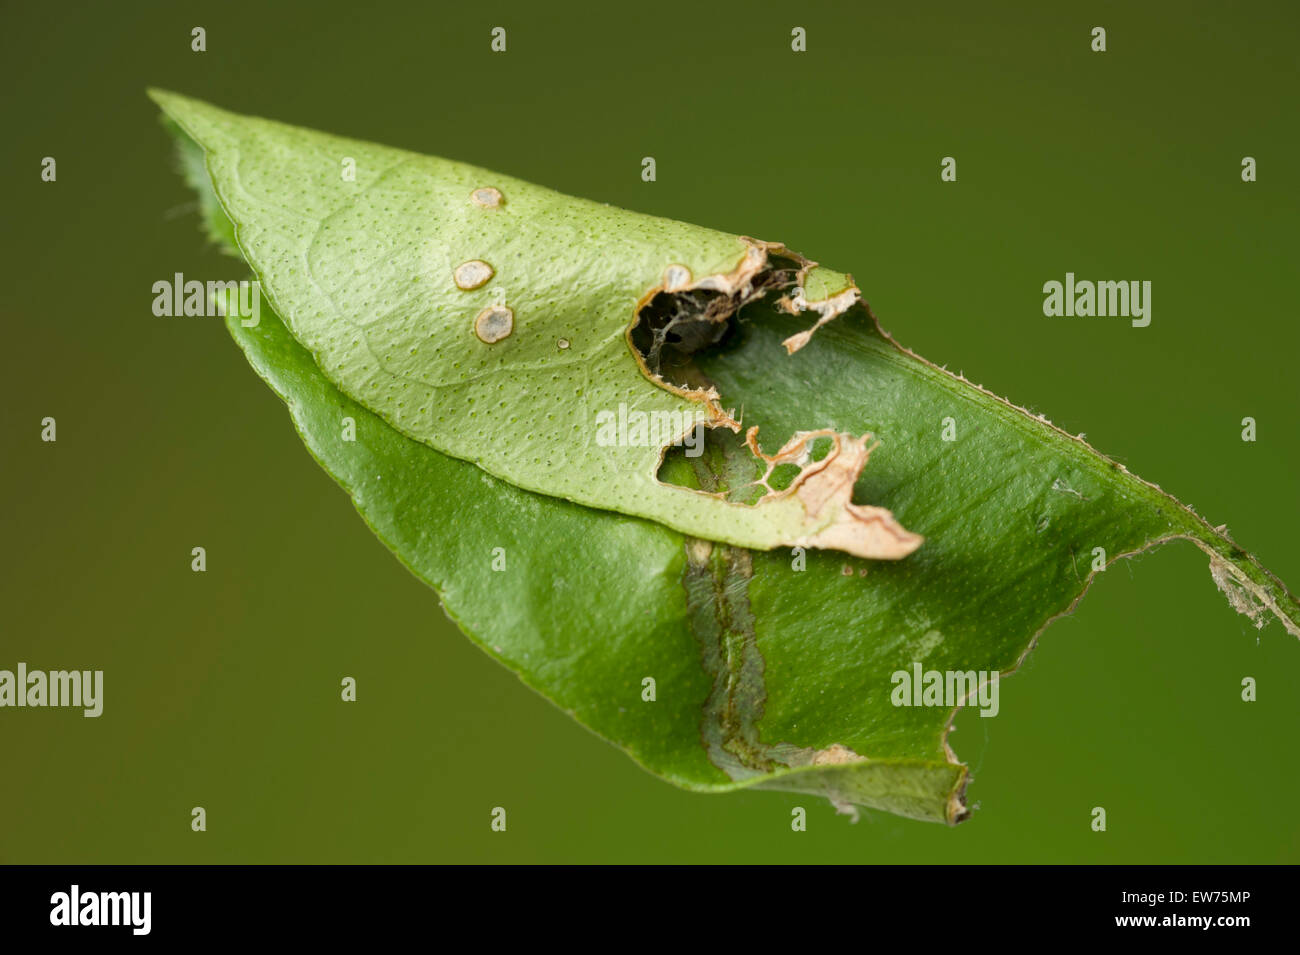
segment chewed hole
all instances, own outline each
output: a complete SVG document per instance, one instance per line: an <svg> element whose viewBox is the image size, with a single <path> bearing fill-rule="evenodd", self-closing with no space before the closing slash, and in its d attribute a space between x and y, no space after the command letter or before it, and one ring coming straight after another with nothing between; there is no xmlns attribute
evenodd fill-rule
<svg viewBox="0 0 1300 955"><path fill-rule="evenodd" d="M691 271L682 264L670 264L663 273L661 288L637 313L630 335L631 341L651 374L679 387L701 388L701 376L691 368L691 356L722 342L734 326L742 307L773 292L791 288L797 280L798 262L773 255L765 267L743 286L725 292L715 288L688 287ZM703 279L700 284L717 279Z"/></svg>
<svg viewBox="0 0 1300 955"><path fill-rule="evenodd" d="M768 490L760 483L764 472L763 463L749 452L742 437L725 428L702 428L691 434L687 442L667 448L657 474L660 483L684 487L718 495L733 503L755 505Z"/></svg>
<svg viewBox="0 0 1300 955"><path fill-rule="evenodd" d="M730 297L718 291L697 290L685 292L659 292L638 314L638 320L632 331L632 341L652 374L665 377L665 370L683 365L691 354L717 343L725 336L734 317L735 309Z"/></svg>
<svg viewBox="0 0 1300 955"><path fill-rule="evenodd" d="M775 491L781 491L787 489L799 475L804 470L794 463L786 463L775 466L768 478L767 482L770 488Z"/></svg>
<svg viewBox="0 0 1300 955"><path fill-rule="evenodd" d="M766 299L774 306L776 298L797 284L801 263L786 257L769 254L764 266L744 283L732 276L707 276L691 286L687 267L674 264L666 267L660 286L639 310L627 337L649 373L665 385L697 392L714 387L706 371L714 362L725 362L731 341L744 345L746 306ZM702 491L736 504L755 505L768 496L790 489L812 461L822 460L835 447L832 438L817 439L797 462L777 463L752 452L744 436L720 424L702 429L689 441L665 448L656 477L661 483ZM720 394L717 407L726 408L743 396Z"/></svg>

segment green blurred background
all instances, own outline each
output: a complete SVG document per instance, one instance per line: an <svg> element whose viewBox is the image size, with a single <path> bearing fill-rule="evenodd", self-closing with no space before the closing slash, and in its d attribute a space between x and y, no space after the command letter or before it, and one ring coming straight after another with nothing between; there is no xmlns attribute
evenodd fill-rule
<svg viewBox="0 0 1300 955"><path fill-rule="evenodd" d="M151 284L162 278L240 278L240 265L206 245L145 86L163 86L245 112L478 164L584 197L785 243L856 277L884 325L907 346L1051 418L1194 506L1295 587L1300 584L1295 306L1297 10L1294 4L940 4L886 5L652 3L583 10L558 4L222 3L4 4L5 274L0 299L4 328L0 667L105 669L105 715L87 720L76 710L0 709L0 862L517 861L1300 862L1295 741L1300 645L1275 624L1260 634L1216 593L1199 550L1179 544L1113 567L1004 685L998 719L962 714L951 744L974 769L975 818L955 830L869 813L855 827L814 798L763 792L695 796L660 782L519 683L457 633L429 592L371 536L344 494L304 451L279 400L255 377L217 319L154 317ZM1153 322L1043 317L1041 285L1069 270L1084 278L1152 280ZM358 678L359 702L338 701L342 676ZM808 832L790 831L792 806L809 807ZM491 27L507 28L508 52L489 52ZM57 444L39 441L42 417L58 418ZM1240 701L1241 677L1257 677L1259 702ZM958 182L940 182L941 157L957 158ZM190 831L190 807L207 809L208 832ZM190 572L193 546L207 547L208 572ZM808 52L790 52L792 27L807 28ZM41 157L57 158L57 182L40 182ZM1090 831L1094 805L1108 808L1108 832ZM1090 51L1092 27L1108 29L1108 52ZM657 158L658 181L641 182L641 157ZM190 52L192 27L207 29L207 53ZM496 805L509 810L507 833L488 828ZM1240 181L1245 155L1258 159L1258 182ZM1258 419L1258 442L1240 440L1245 415Z"/></svg>

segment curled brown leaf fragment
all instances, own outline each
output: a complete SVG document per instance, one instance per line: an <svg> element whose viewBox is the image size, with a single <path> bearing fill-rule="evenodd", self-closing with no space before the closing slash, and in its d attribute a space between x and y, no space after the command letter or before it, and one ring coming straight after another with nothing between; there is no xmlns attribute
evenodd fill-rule
<svg viewBox="0 0 1300 955"><path fill-rule="evenodd" d="M829 518L828 522L817 531L794 542L799 546L833 549L868 559L900 559L913 553L925 538L904 528L887 508L853 504L851 500L854 486L866 463L873 446L868 446L869 433L858 437L828 429L797 433L773 455L766 455L757 444L758 427L751 427L745 436L748 449L768 465L763 480L780 464L794 464L802 470L781 495L793 495L803 504L810 521ZM818 461L812 461L812 442L821 437L831 438L831 451Z"/></svg>
<svg viewBox="0 0 1300 955"><path fill-rule="evenodd" d="M793 354L805 346L816 331L861 300L861 294L857 286L852 286L824 300L810 302L804 296L803 292L799 291L792 297L782 300L782 307L794 314L806 311L813 311L819 316L817 322L811 327L787 338L782 343L789 354Z"/></svg>

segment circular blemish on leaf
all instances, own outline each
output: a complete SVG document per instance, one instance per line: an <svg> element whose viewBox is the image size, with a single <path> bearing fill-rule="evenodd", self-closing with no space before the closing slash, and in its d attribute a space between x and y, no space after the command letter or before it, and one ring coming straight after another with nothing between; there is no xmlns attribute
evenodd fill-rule
<svg viewBox="0 0 1300 955"><path fill-rule="evenodd" d="M453 274L455 284L462 290L471 290L481 287L494 275L494 269L490 264L481 260L469 260L456 267Z"/></svg>
<svg viewBox="0 0 1300 955"><path fill-rule="evenodd" d="M509 307L494 305L484 309L477 316L474 323L475 334L482 341L489 344L497 342L509 336L513 330L513 312Z"/></svg>
<svg viewBox="0 0 1300 955"><path fill-rule="evenodd" d="M663 274L663 286L665 291L671 292L680 291L690 284L692 277L691 271L688 267L678 264L672 264L667 267Z"/></svg>
<svg viewBox="0 0 1300 955"><path fill-rule="evenodd" d="M471 194L471 200L477 205L484 208L493 209L499 208L504 202L504 196L497 188L488 186L475 189Z"/></svg>

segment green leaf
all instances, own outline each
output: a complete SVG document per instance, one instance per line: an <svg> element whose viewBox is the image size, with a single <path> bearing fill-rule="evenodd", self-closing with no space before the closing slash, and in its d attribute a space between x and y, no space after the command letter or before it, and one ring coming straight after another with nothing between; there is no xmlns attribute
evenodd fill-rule
<svg viewBox="0 0 1300 955"><path fill-rule="evenodd" d="M710 380L722 395L743 396L747 415L781 436L818 421L832 435L874 433L884 439L856 484L860 495L884 505L926 535L925 545L904 560L876 562L829 551L750 550L681 533L667 523L595 509L517 486L405 434L329 379L309 349L272 313L248 328L233 310L227 325L259 374L285 399L308 449L346 489L373 530L414 573L439 591L447 611L467 634L534 688L655 773L685 788L716 791L752 786L822 794L843 808L859 805L951 824L965 817L967 770L946 745L955 705L895 705L895 694L916 673L1005 675L1017 667L1046 624L1075 605L1100 567L1173 539L1189 540L1209 555L1212 576L1234 607L1261 624L1271 614L1297 636L1298 601L1248 554L1181 504L1073 437L904 350L879 328L863 305L854 305L790 355L789 317L767 301L754 301L720 344L692 355L691 371ZM716 440L701 458L669 457L662 472L681 485L745 500L762 465L740 441ZM233 235L221 207L205 201L212 236ZM991 709L996 678L965 702ZM181 140L187 168L194 169L195 143ZM938 423L952 418L956 440L946 441ZM355 441L343 440L344 418L355 420ZM524 420L545 415L545 407L520 407ZM644 700L646 678L654 680L654 701Z"/></svg>
<svg viewBox="0 0 1300 955"><path fill-rule="evenodd" d="M841 466L811 469L805 482L743 505L659 481L657 473L665 447L698 425L740 428L708 387L671 386L650 374L629 345L632 320L660 291L693 295L710 316L686 324L721 329L742 304L770 287L790 291L787 308L829 321L859 297L849 278L815 266L780 246L563 196L546 189L465 165L238 115L175 94L152 93L167 115L203 148L215 192L234 225L237 242L274 306L331 381L403 433L524 488L662 522L681 531L756 549L796 544L841 549L861 556L898 558L921 544L884 510L852 505L840 473L849 462L859 470L867 458L859 442L844 434ZM637 416L663 423L657 440L601 442L600 415ZM791 349L806 341L808 332L790 328Z"/></svg>

